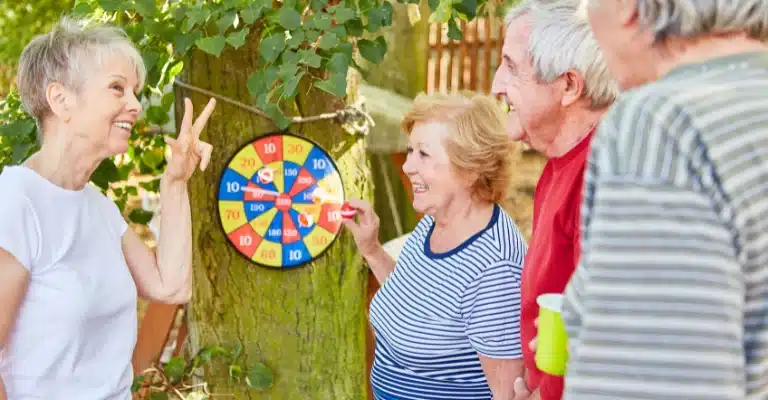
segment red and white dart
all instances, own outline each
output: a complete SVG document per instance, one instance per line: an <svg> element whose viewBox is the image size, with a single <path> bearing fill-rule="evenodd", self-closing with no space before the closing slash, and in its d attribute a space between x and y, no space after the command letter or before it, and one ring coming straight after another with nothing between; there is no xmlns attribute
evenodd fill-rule
<svg viewBox="0 0 768 400"><path fill-rule="evenodd" d="M342 206L341 210L340 211L342 217L346 219L350 219L354 217L357 213L357 209L356 209L347 203L345 202Z"/></svg>

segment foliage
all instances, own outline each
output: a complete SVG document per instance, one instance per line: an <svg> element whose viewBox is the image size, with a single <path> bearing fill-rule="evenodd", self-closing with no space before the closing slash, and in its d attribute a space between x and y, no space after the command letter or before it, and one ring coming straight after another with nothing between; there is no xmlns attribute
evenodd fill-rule
<svg viewBox="0 0 768 400"><path fill-rule="evenodd" d="M248 87L256 105L268 115L279 128L286 129L290 123L283 109L298 93L300 80L309 80L312 86L338 97L346 94L346 74L350 67L362 69L358 62L361 58L375 64L381 62L388 48L381 31L392 24L393 4L388 0L77 0L70 14L121 25L141 50L148 71L147 84L140 94L145 109L141 120L134 128L131 138L131 147L127 155L116 160L104 160L91 180L104 191L109 191L123 210L129 196L137 194L139 186L151 192L158 191L158 180L131 185L126 181L131 174L157 175L165 165L163 128L172 125L172 112L175 101L174 94L169 89L184 67L183 58L194 49L218 57L225 51L242 47L249 40L259 40L259 68L250 75ZM17 95L11 94L1 105L0 121L4 126L0 132L0 166L18 163L36 149L34 125L29 117L21 111ZM471 20L491 0L427 0L431 10L430 22L448 22L450 37L457 38L462 36L455 19ZM143 210L135 210L130 217L134 223L147 223L152 214ZM37 10L43 18L52 18L57 14L56 7ZM419 0L397 0L403 3L415 3Z"/></svg>
<svg viewBox="0 0 768 400"><path fill-rule="evenodd" d="M19 56L25 45L36 35L47 31L65 10L70 10L75 0L36 0L35 2L21 1L0 1L0 92L4 95L8 93L11 79Z"/></svg>
<svg viewBox="0 0 768 400"><path fill-rule="evenodd" d="M162 366L149 368L142 374L135 377L132 387L132 393L138 393L138 400L166 400L170 399L193 400L201 400L211 398L211 393L199 372L204 368L226 367L232 383L253 390L265 390L272 386L274 379L273 370L261 363L255 363L246 368L241 361L242 345L237 344L231 350L219 345L204 347L189 361L181 357L174 357Z"/></svg>

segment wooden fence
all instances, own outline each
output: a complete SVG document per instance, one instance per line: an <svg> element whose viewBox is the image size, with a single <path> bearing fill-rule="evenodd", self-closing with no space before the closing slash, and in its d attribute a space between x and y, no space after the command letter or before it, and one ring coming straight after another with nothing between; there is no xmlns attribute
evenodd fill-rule
<svg viewBox="0 0 768 400"><path fill-rule="evenodd" d="M491 85L494 73L501 61L501 50L505 31L502 17L485 17L476 19L468 23L462 20L460 28L464 34L461 41L452 40L447 37L448 24L434 24L430 27L428 37L427 79L426 86L426 93L441 92L452 92L466 90L490 93Z"/></svg>

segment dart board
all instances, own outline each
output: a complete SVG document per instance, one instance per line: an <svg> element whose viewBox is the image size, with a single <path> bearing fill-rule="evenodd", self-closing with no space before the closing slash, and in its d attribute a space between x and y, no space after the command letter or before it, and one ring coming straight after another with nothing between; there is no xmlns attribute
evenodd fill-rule
<svg viewBox="0 0 768 400"><path fill-rule="evenodd" d="M335 241L341 229L341 210L345 194L340 174L335 163L325 150L307 139L287 133L273 133L258 138L241 147L230 160L220 179L218 191L218 207L221 224L229 241L239 253L258 265L275 268L288 268L303 265L322 255Z"/></svg>

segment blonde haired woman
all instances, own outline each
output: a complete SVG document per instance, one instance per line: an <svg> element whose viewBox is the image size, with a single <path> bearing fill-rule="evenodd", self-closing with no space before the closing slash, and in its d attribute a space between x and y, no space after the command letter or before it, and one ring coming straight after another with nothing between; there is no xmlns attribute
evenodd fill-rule
<svg viewBox="0 0 768 400"><path fill-rule="evenodd" d="M476 399L493 400L512 399L513 380L522 374L521 348L519 334L519 304L521 267L527 247L515 223L499 205L509 185L511 157L510 144L504 124L506 117L495 100L485 96L441 95L417 97L401 125L409 138L408 158L403 168L413 186L413 207L425 216L417 225L396 261L390 258L377 240L378 218L366 202L350 201L358 210L357 221L348 220L345 224L353 234L360 251L382 286L372 301L370 318L376 337L376 352L371 381L376 399L448 399L457 400Z"/></svg>

